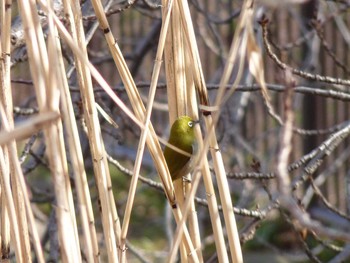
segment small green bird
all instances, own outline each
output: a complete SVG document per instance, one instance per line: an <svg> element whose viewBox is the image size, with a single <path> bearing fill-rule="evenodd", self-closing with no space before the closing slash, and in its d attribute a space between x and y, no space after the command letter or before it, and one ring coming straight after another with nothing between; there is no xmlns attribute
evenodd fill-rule
<svg viewBox="0 0 350 263"><path fill-rule="evenodd" d="M168 146L165 147L164 154L169 170L171 176L173 181L174 181L188 174L193 168L193 156L195 153L196 139L194 131L194 126L200 121L195 121L191 118L187 116L181 116L172 125L169 138L168 143L176 147L189 154L190 156L185 155L173 149Z"/></svg>

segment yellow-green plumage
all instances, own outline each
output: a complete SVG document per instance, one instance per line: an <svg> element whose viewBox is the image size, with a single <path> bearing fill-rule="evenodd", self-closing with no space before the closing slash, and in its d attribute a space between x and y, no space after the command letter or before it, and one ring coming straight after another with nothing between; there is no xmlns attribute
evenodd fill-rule
<svg viewBox="0 0 350 263"><path fill-rule="evenodd" d="M191 118L187 116L181 116L172 125L169 138L168 143L186 152L190 155L194 154L195 139L194 128L195 124L198 123ZM173 181L177 179L181 178L186 175L190 172L192 168L191 161L191 157L183 154L167 146L166 146L164 151L164 155Z"/></svg>

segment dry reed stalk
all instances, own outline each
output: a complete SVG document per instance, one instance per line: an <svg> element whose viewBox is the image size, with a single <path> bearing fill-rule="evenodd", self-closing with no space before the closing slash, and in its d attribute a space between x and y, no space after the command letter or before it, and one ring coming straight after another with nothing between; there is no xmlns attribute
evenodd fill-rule
<svg viewBox="0 0 350 263"><path fill-rule="evenodd" d="M171 22L167 37L165 51L165 63L167 87L167 92L169 112L169 122L173 123L179 116L188 115L187 110L187 102L186 81L185 62L183 42L183 38L181 28L181 22L178 9L178 1L175 1L171 17ZM169 0L163 0L162 4L163 8L163 18L168 11L169 5Z"/></svg>
<svg viewBox="0 0 350 263"><path fill-rule="evenodd" d="M62 36L67 42L72 49L75 54L88 66L92 74L96 79L99 83L111 97L127 114L131 118L142 128L142 124L137 120L135 118L129 111L125 106L113 92L106 82L104 81L94 67L89 63L87 59L81 52L69 35L62 24L56 16L52 13L49 13L53 15L56 24ZM185 227L185 235L187 242L187 246L189 247L189 251L193 251L193 246L190 241L188 233ZM173 210L175 217L178 221L181 219L181 212L177 209ZM154 131L150 124L150 129L152 128L152 136L149 136L148 140L152 139L151 143L152 142L158 142L154 140L157 137L154 135ZM45 10L45 4L41 3ZM153 146L158 144L151 144L152 148ZM196 255L193 255L194 259L196 259ZM162 155L157 157L163 157L164 160L164 156ZM131 72L127 71L128 75ZM138 93L134 93L138 96L139 97ZM195 260L196 263L199 260ZM123 60L124 64L126 62ZM159 143L158 145L160 150Z"/></svg>
<svg viewBox="0 0 350 263"><path fill-rule="evenodd" d="M233 39L229 53L227 62L224 69L222 77L219 84L219 88L214 105L218 106L225 103L235 91L241 79L243 73L245 58L247 57L249 61L249 68L251 72L262 87L262 93L267 102L269 99L266 86L264 79L264 73L260 49L256 43L253 30L253 17L254 9L253 11L252 1L248 0L244 3L242 10ZM231 84L231 89L227 94L224 87L226 86L230 78L236 61L237 61L238 69L235 81Z"/></svg>
<svg viewBox="0 0 350 263"><path fill-rule="evenodd" d="M58 121L56 127L53 124L50 128L57 130L58 152L60 153L62 159L58 163L58 165L62 165L62 176L57 176L57 183L55 182L56 191L64 192L60 187L65 187L65 193L62 193L62 203L66 203L69 208L69 214L65 212L66 220L72 224L72 231L74 231L75 240L69 240L75 245L74 249L80 249L72 255L74 262L81 261L80 244L74 205L72 189L68 172L68 168L63 131L63 126L61 121ZM60 87L62 84L59 80L66 78L65 70L60 67L61 63L50 68L48 77L51 87L47 89L47 103L50 109L56 111L60 111L60 99L59 101ZM49 31L47 44L48 48L48 57L49 61L59 61L59 52L62 57L62 52L59 40L58 32L53 21L52 15L48 15L48 19ZM53 1L51 0L48 4L49 9L53 10ZM52 152L55 155L51 158L55 158L57 150L53 149ZM69 258L71 261L70 255Z"/></svg>
<svg viewBox="0 0 350 263"><path fill-rule="evenodd" d="M7 249L2 251L2 258L9 258L10 250L10 237L13 239L12 243L14 247L16 260L18 262L23 262L23 253L21 248L19 227L17 222L17 218L12 191L10 183L8 164L5 159L4 153L2 147L0 147L0 173L1 193L2 201L3 199L1 212L5 214L4 216L3 214L1 220L6 220L6 223L3 221L1 227L7 226L9 228L5 229L1 228L2 245L1 249ZM6 207L6 210L2 209Z"/></svg>
<svg viewBox="0 0 350 263"><path fill-rule="evenodd" d="M178 1L175 1L171 16L171 23L166 42L165 55L165 64L167 84L167 90L169 110L169 119L171 124L180 116L189 115L188 104L187 82L190 85L192 77L191 76L192 72L186 72L186 54L182 29L182 24L179 10ZM192 200L191 210L192 212L188 220L189 232L198 257L201 262L203 261L201 249L201 242L199 232L198 221L194 204L194 200ZM188 182L177 180L173 182L174 184L175 194L177 202L183 213L183 208L185 200L188 197L186 193L190 191L191 188L190 177ZM181 262L186 262L188 257L183 240L180 247ZM163 11L163 17L168 13L169 1L162 1Z"/></svg>
<svg viewBox="0 0 350 263"><path fill-rule="evenodd" d="M117 123L113 120L111 116L109 116L107 112L97 103L95 103L96 108L102 117L112 126L116 129L120 128L119 127Z"/></svg>
<svg viewBox="0 0 350 263"><path fill-rule="evenodd" d="M201 175L198 171L194 172L194 176L190 187L187 187L185 204L184 202L183 207L183 219L177 228L176 234L174 238L173 245L170 255L167 262L174 262L176 254L177 248L180 244L180 239L184 224L186 220L188 213L189 215L189 224L195 224L198 222L197 217L193 215L195 211L193 208L194 204L193 200L200 180ZM190 63L186 63L186 81L187 91L189 95L189 100L187 100L187 106L191 116L194 116L194 118L198 118L197 101L196 101L194 85L192 75L192 67ZM209 178L211 179L208 163L206 156L203 151L199 150L200 154L200 163L197 167L205 167L205 163L207 165L206 168ZM228 262L224 239L223 234L221 236L221 246L219 246L224 251L223 255L219 255L219 259L225 259L219 262ZM201 144L201 139L200 128L197 126L196 133L200 140L198 144ZM194 242L200 242L199 237L199 233L193 233L192 237L198 239ZM215 226L220 226L220 219L215 221ZM198 226L194 226L191 231L198 231ZM216 217L220 217L218 211L216 202L216 211L217 209ZM211 182L212 192L214 192L213 186ZM210 199L216 201L215 197L214 199ZM200 249L200 246L196 247Z"/></svg>
<svg viewBox="0 0 350 263"><path fill-rule="evenodd" d="M175 262L177 249L179 247L182 234L183 234L185 226L186 226L185 223L191 207L192 200L193 200L199 184L201 175L199 169L195 169L193 173L192 186L190 193L186 193L186 197L185 202L183 206L183 216L181 220L177 225L176 233L174 237L173 244L169 257L167 261L168 262L170 263ZM201 155L200 159L203 160L204 158L204 152L202 152ZM196 251L191 251L191 253L197 254ZM200 164L201 166L203 161L202 160Z"/></svg>
<svg viewBox="0 0 350 263"><path fill-rule="evenodd" d="M1 23L2 27L1 38L1 51L2 56L1 67L1 83L0 98L2 105L2 126L5 127L5 122L7 119L10 129L14 127L12 108L13 110L10 74L10 40L11 18L11 13L12 1L8 0L6 1L2 1L1 8ZM28 227L24 197L20 185L18 174L15 173L15 163L17 160L17 150L15 141L9 141L8 145L3 147L4 155L4 161L7 166L6 170L8 171L11 178L11 183L16 215L17 217L18 229L20 233L21 257L23 261L31 262L31 254ZM6 218L4 223L10 223ZM9 240L5 238L7 243Z"/></svg>
<svg viewBox="0 0 350 263"><path fill-rule="evenodd" d="M192 196L188 194L191 190L193 186L192 181L192 180L188 174L190 181L188 182L182 182L179 180L184 189L183 191L184 201L188 199L190 203L188 208L189 214L187 217L188 225L189 230L191 239L194 245L194 251L190 253L196 253L198 257L200 262L203 262L203 258L201 246L201 240L198 220L196 206L195 207L194 195ZM184 217L186 218L185 213L185 202L182 204L183 210L182 212ZM199 182L200 178L199 176L198 180Z"/></svg>
<svg viewBox="0 0 350 263"><path fill-rule="evenodd" d="M84 236L85 236L84 241L85 242L84 251L87 262L99 262L100 252L98 246L97 236L96 235L95 222L91 200L89 188L86 175L84 168L84 156L83 158L80 142L77 125L75 118L72 101L67 80L67 78L62 78L61 82L62 104L63 118L67 131L67 138L69 150L71 158L76 190L77 190L79 211L80 212ZM64 0L64 10L67 15L66 18L70 21L70 25L74 24L72 11L68 2ZM61 64L62 76L64 76L65 72L63 58L59 55L59 63ZM58 52L61 56L62 53Z"/></svg>
<svg viewBox="0 0 350 263"><path fill-rule="evenodd" d="M4 51L8 42L9 26L10 21L8 21L11 17L11 8L5 8L6 1L1 1L0 10L2 30L1 38L0 51L1 56L0 65L0 83L1 93L5 94L4 90L8 84L9 72L8 74L7 70L6 62L9 58L10 53L6 54ZM1 229L0 242L0 255L2 259L9 258L10 253L11 227L9 217L9 212L8 197L4 191L0 191L1 213L0 224ZM1 174L0 189L4 189L4 185L5 181L9 175L8 161L7 154L5 156L3 153L3 149L1 149L2 158L4 158L3 163L1 166ZM20 250L18 240L15 240L15 251ZM6 146L4 151L7 152ZM17 256L20 257L21 253Z"/></svg>
<svg viewBox="0 0 350 263"><path fill-rule="evenodd" d="M198 103L196 97L196 93L194 81L193 76L193 72L192 65L188 50L189 48L188 46L183 35L184 51L185 51L183 55L185 59L186 84L187 94L187 109L191 117L192 115L194 119L199 120L198 107ZM188 220L190 231L192 231L191 236L195 245L197 249L197 254L203 262L202 247L201 249L202 244L200 235L198 218L194 199L190 199L190 213L188 217ZM197 151L200 152L202 148L199 141L202 141L202 136L200 126L195 127L195 135L197 138L198 145L197 146ZM186 193L190 192L192 187L192 181L186 185ZM208 163L207 157L203 157L203 162ZM222 238L223 242L222 243L223 249L225 246L224 239ZM221 227L221 223L220 226L213 225L213 228ZM209 168L207 171L211 178ZM200 175L197 180L201 180L201 176ZM205 172L206 171L202 171L201 175ZM216 217L220 214L216 214L215 217ZM179 11L179 17L181 14ZM183 27L182 21L181 23L182 27ZM214 233L216 232L214 229ZM220 216L219 221L220 223Z"/></svg>
<svg viewBox="0 0 350 263"><path fill-rule="evenodd" d="M184 209L183 209L185 201L184 183L182 180L177 180L173 182L175 194L176 201L179 209L181 209L182 217L183 215L183 213ZM187 252L186 250L185 241L183 237L182 236L180 246L179 244L181 262L187 262L188 260L188 254L192 253L194 252ZM193 239L191 236L191 232L189 228L189 230L190 236L193 243ZM186 220L181 221L179 221L184 223L182 224L186 224Z"/></svg>
<svg viewBox="0 0 350 263"><path fill-rule="evenodd" d="M91 73L96 80L107 93L124 112L138 125L142 128L143 126L123 103L115 94L98 72L83 54L80 49L75 43L60 21L51 10L51 13L58 28L62 37L67 43L76 55L87 65L91 72ZM181 220L181 212L177 209L173 210L176 220ZM188 243L189 251L193 251L193 246L190 241ZM187 240L190 240L188 233L185 228L185 235ZM152 136L148 138L153 139L153 140L157 138L153 131ZM46 12L47 12L45 4L41 3ZM162 155L163 159L165 157ZM152 126L149 127L152 128Z"/></svg>
<svg viewBox="0 0 350 263"><path fill-rule="evenodd" d="M67 255L67 260L75 262L81 262L81 258L79 238L72 191L68 170L67 158L65 148L62 122L61 120L48 127L48 131L47 138L56 139L57 143L57 147L52 147L51 152L48 146L48 151L49 159L56 161L53 166L57 165L56 169L57 173L54 173L54 184L56 193L56 197L58 205L63 204L69 211L58 211L58 218L62 212L61 218L62 222L61 223L65 229L62 234L66 236L66 231L72 231L70 240L64 240L69 243L66 245L71 250L67 250L70 254ZM50 67L53 63L49 64L48 77L48 82L46 87L47 101L46 101L48 108L58 112L61 111L59 107L60 103L59 96L60 92L59 87L61 84L59 80L65 77L65 71L55 65ZM60 45L58 33L53 21L52 15L48 15L48 19L49 31L47 43L48 49L48 60L52 62L59 60L58 53L62 53ZM48 1L48 8L53 11L53 1ZM71 252L76 249L78 249L78 251ZM65 255L62 255L64 260ZM59 158L56 157L58 153ZM65 225L67 221L68 226Z"/></svg>
<svg viewBox="0 0 350 263"><path fill-rule="evenodd" d="M123 252L127 250L125 245L127 232L130 221L130 217L134 200L140 169L146 141L148 134L151 114L152 112L155 95L160 71L162 63L162 59L167 32L168 32L172 4L170 2L169 11L165 15L161 29L154 67L153 70L151 81L147 107L146 112L144 127L146 127L142 130L135 162L133 174L128 194L128 198L125 210L122 228L121 243L121 248ZM125 252L124 252L122 256L121 262L124 262L126 257Z"/></svg>
<svg viewBox="0 0 350 263"><path fill-rule="evenodd" d="M57 25L60 31L61 35L65 40L71 48L76 56L80 58L90 71L92 75L101 86L112 99L135 123L141 127L143 126L130 111L121 100L117 97L113 91L108 85L99 73L88 60L86 56L80 51L80 47L77 46L58 18L54 15L56 25Z"/></svg>
<svg viewBox="0 0 350 263"><path fill-rule="evenodd" d="M166 62L165 64L167 85L167 92L169 112L169 120L171 124L180 116L187 115L186 110L186 97L184 63L184 57L182 56L183 52L181 31L179 30L180 26L180 22L178 14L178 5L176 0L170 7L170 1L164 0L162 3L162 14L163 20L171 11L171 16L170 27L167 33L167 39L164 57ZM177 180L173 182L177 205L183 214L183 206L185 201L183 180ZM185 244L183 238L180 247L180 252L181 262L187 262L188 260Z"/></svg>
<svg viewBox="0 0 350 263"><path fill-rule="evenodd" d="M28 218L29 224L29 231L31 235L32 242L37 256L37 260L39 263L43 263L45 262L42 249L41 244L36 225L31 205L27 191L27 187L25 181L18 158L16 144L14 140L8 141L9 161L13 167L12 172L17 179L19 190L23 197L23 201L24 211L20 210L17 216L16 221L18 217L23 217ZM0 105L0 109L1 113L3 126L6 132L10 132L12 128L11 125L12 125L7 118L5 111L2 105ZM31 257L30 246L29 248L29 254L25 254L23 257L23 262L31 262ZM30 242L28 234L23 236L25 237L29 243ZM13 221L13 225L17 222Z"/></svg>
<svg viewBox="0 0 350 263"><path fill-rule="evenodd" d="M171 15L170 26L167 32L166 41L166 45L164 50L165 70L166 74L167 90L169 113L169 122L173 123L178 116L186 115L185 110L185 97L183 92L175 87L183 88L185 83L185 75L180 64L183 64L183 58L181 52L181 31L173 29L175 25L179 26L178 12L176 12L177 6L177 0L172 5L172 11L170 8L171 1L164 0L162 3L162 17L164 18L171 11ZM183 211L184 197L183 184L181 180L173 181L176 202L179 208ZM181 262L186 262L188 259L184 241L183 238L180 247L180 252Z"/></svg>
<svg viewBox="0 0 350 263"><path fill-rule="evenodd" d="M3 30L1 37L0 52L1 56L0 65L0 85L1 89L0 91L3 98L4 96L6 87L8 84L9 73L7 71L6 61L9 59L5 52L2 50L6 50L7 40L5 37L9 34L8 16L11 17L11 8L7 9L10 13L9 15L6 11L5 5L6 1L2 1L0 6L1 18L1 23ZM5 192L3 190L0 194L1 208L1 226L2 233L0 236L0 254L1 258L9 258L10 248L11 232L10 234L11 227L9 217L8 198ZM0 181L1 189L4 189L5 177L8 178L9 174L8 158L6 145L3 150L1 147L1 154L3 161L1 167L1 177ZM18 240L15 240L15 251L20 250L20 246ZM12 197L12 190L11 192L11 199ZM10 55L10 53L7 54Z"/></svg>
<svg viewBox="0 0 350 263"><path fill-rule="evenodd" d="M77 126L67 79L65 76L66 72L62 55L62 52L57 52L58 58L58 64L61 72L60 77L58 80L61 92L62 110L62 116L67 132L67 139L71 160L75 183L75 187L77 191L78 200L78 204L83 232L84 237L83 240L84 244L83 249L87 262L99 262L99 257L100 255L96 233L92 204L84 166L84 159L82 153ZM70 10L65 1L64 8L67 14ZM71 24L73 24L72 15L67 15L66 18L71 20ZM57 47L59 47L61 43L57 42Z"/></svg>
<svg viewBox="0 0 350 263"><path fill-rule="evenodd" d="M184 44L185 49L184 50L186 78L187 100L187 108L190 116L193 116L194 119L199 120L198 107L196 96L196 92L193 79L192 72L192 68L188 54L188 48L186 43L184 40ZM197 213L194 199L190 199L190 213L188 217L188 221L190 233L199 258L203 263L202 246ZM202 136L200 126L196 125L199 127L195 127L195 135L197 138L197 142L202 140ZM186 184L185 192L187 193L191 191L192 186L192 182L189 182L189 184ZM197 146L197 150L199 153L202 148L199 142ZM207 164L207 159L205 156L204 160Z"/></svg>
<svg viewBox="0 0 350 263"><path fill-rule="evenodd" d="M232 261L235 262L243 262L242 253L240 245L239 236L233 211L233 208L228 183L221 154L219 150L215 134L214 127L215 121L214 123L210 112L205 112L203 113L208 133L204 146L205 153L207 150L208 144L210 145L211 153L214 163L214 168L218 183L219 192L224 214L224 217L227 229ZM194 81L197 88L201 104L207 106L209 105L209 101L206 89L205 81L201 67L199 53L197 48L195 35L187 1L179 1L180 5L180 10L183 20L185 34L188 45L189 44L191 56L193 60L194 77Z"/></svg>
<svg viewBox="0 0 350 263"><path fill-rule="evenodd" d="M110 30L107 19L104 13L100 2L96 1L92 1L95 9L95 12L100 24L100 26L105 33L105 36L110 49L114 60L121 77L126 89L127 93L136 116L137 116L137 120L132 120L136 123L144 119L145 109L142 101L132 77L120 49L115 40ZM157 137L154 130L152 125L150 123L150 135L147 141L148 146L155 163L165 189L165 193L170 201L171 205L175 204L172 184L171 180L160 145L156 140Z"/></svg>
<svg viewBox="0 0 350 263"><path fill-rule="evenodd" d="M45 44L43 33L40 25L35 1L25 1L23 0L19 2L19 9L25 29L25 39L27 46L30 67L40 111L44 112L52 110L59 113L59 91L57 85L57 72L55 67L50 67L49 61L56 58L55 33L51 16L49 16L49 24L50 28L48 42L48 50ZM80 249L75 217L73 201L67 167L63 138L62 125L60 121L57 121L44 128L44 136L46 140L47 152L51 170L53 175L55 194L57 202L56 210L57 214L58 234L59 236L61 253L63 262L81 262Z"/></svg>
<svg viewBox="0 0 350 263"><path fill-rule="evenodd" d="M190 204L189 209L190 212L188 216L188 226L190 234L190 236L194 245L194 249L195 251L191 253L196 253L198 257L200 262L204 262L203 258L201 244L201 239L199 225L196 207L195 204L194 198L190 200ZM187 199L187 194L191 191L192 187L192 183L188 182L185 186L184 194Z"/></svg>
<svg viewBox="0 0 350 263"><path fill-rule="evenodd" d="M228 257L222 225L216 196L211 174L207 157L203 156L201 170L206 193L206 195L211 223L213 230L214 240L219 261L220 262L229 262ZM198 104L196 96L196 90L194 85L193 76L190 83L192 84L187 84L188 91L189 97L188 106L194 117L198 119L199 118L198 109ZM203 148L203 139L202 133L199 127L195 129L198 145L198 152L201 152ZM186 57L189 61L186 65L189 76L190 72L192 77L192 71L193 71L189 52L189 48L186 48L187 53Z"/></svg>
<svg viewBox="0 0 350 263"><path fill-rule="evenodd" d="M252 23L253 19L253 2L250 0L244 2L242 10L232 43L228 57L220 83L220 87L215 101L214 106L218 109L220 105L224 104L227 99L223 97L229 98L235 90L241 78L243 72L245 55L247 55L249 62L249 68L251 72L262 86L262 93L268 105L269 103L269 99L264 79L264 74L261 53L255 41L253 33L253 27ZM228 234L231 250L234 248L236 252L236 257L239 262L243 260L240 251L240 246L237 232L233 232L233 236ZM233 84L229 94L225 94L225 87L228 82L231 75L233 67L237 60L238 69L237 76ZM215 137L215 133L213 133L209 143L212 148L212 155L217 155L221 153L215 150L217 145ZM213 130L213 125L217 122L220 113L219 110L214 113L213 120L207 119L207 127L211 127ZM224 172L223 162L222 164L220 155L218 159L213 157L215 170L221 170ZM223 191L219 192L222 193L221 201L222 200L229 191L227 183L224 182L219 184L219 191L221 185ZM227 206L231 208L232 204L223 205L223 209ZM226 177L222 177L222 179L227 181ZM221 175L223 173L217 173L217 175ZM231 246L233 242L234 247Z"/></svg>
<svg viewBox="0 0 350 263"><path fill-rule="evenodd" d="M95 180L97 185L99 197L101 205L101 215L103 228L106 242L108 259L112 262L118 262L116 243L119 243L120 226L113 196L112 188L108 165L96 108L91 77L89 68L87 64L87 54L84 31L82 23L82 16L80 6L78 1L71 1L70 3L66 1L65 6L70 9L67 14L70 16L70 21L74 21L71 25L71 30L74 41L81 51L84 60L73 51L75 60L78 80L81 93L84 111L84 117L88 130L88 136L92 154ZM93 244L95 258L98 254L98 249L96 244Z"/></svg>
<svg viewBox="0 0 350 263"><path fill-rule="evenodd" d="M12 140L21 140L27 138L41 130L50 123L58 120L60 116L58 112L49 111L47 112L41 113L36 116L32 117L25 121L24 121L11 130L9 131L4 131L0 132L0 145L3 145L7 143Z"/></svg>
<svg viewBox="0 0 350 263"><path fill-rule="evenodd" d="M111 32L105 15L103 11L101 3L96 1L92 1L97 17L100 23L100 26L105 34L105 36L115 62L120 74L126 89L135 113L139 120L145 120L145 109L132 77L119 48ZM158 173L164 186L165 192L169 201L173 208L176 208L176 203L174 199L173 189L170 177L161 148L157 140L155 140L156 136L153 128L150 122L150 134L147 139L147 143L152 157L155 162ZM193 251L193 245L190 239L187 228L185 228L185 243L187 251ZM180 222L182 215L180 209L173 209L176 222ZM198 260L196 253L192 253L193 261L197 262Z"/></svg>
<svg viewBox="0 0 350 263"><path fill-rule="evenodd" d="M196 170L193 172L192 187L190 193L187 193L186 197L187 197L183 210L183 218L181 222L178 226L175 237L174 238L173 245L169 258L167 262L174 262L175 260L176 250L180 243L180 238L182 234L183 228L183 223L184 223L189 212L191 207L192 199L193 199L199 183L201 175L198 169L194 169ZM203 167L207 170L209 171L209 167L204 165L208 165L206 158L206 151L200 151L199 157L198 158L199 162L198 160L196 167ZM218 255L220 260L223 260L219 262L228 262L227 254L224 250L224 252L222 255ZM221 242L224 243L224 239L222 234L221 236L220 236L223 241ZM215 199L210 199L211 202L215 202ZM215 224L219 226L219 222L216 221ZM197 129L196 134L198 134L199 129ZM219 214L217 210L217 214L219 217ZM217 203L216 205L216 210L217 208Z"/></svg>

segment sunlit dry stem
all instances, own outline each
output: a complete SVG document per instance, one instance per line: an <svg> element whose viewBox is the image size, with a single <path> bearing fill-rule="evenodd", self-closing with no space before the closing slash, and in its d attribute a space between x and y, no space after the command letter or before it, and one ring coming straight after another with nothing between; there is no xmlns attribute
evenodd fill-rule
<svg viewBox="0 0 350 263"><path fill-rule="evenodd" d="M4 127L4 122L7 121L9 125L8 129L12 129L14 125L12 109L13 105L10 68L11 60L11 51L10 42L11 36L12 4L12 0L3 0L0 5L1 15L0 13L1 35L0 54L1 58L0 65L0 89L0 100L3 107L1 126ZM2 176L10 176L14 204L18 223L15 227L17 227L20 233L19 237L20 245L20 255L16 258L18 259L31 262L30 240L29 239L27 217L24 212L25 206L23 194L20 185L19 179L15 171L15 162L17 162L17 149L15 141L10 141L8 145L3 147L3 154L6 172L8 172ZM0 239L1 249L0 253L3 259L8 259L10 248L10 229L13 222L10 221L8 215L8 209L6 197L0 195L1 203L1 224L0 229L3 230L3 235L0 235ZM39 243L35 243L36 248Z"/></svg>
<svg viewBox="0 0 350 263"><path fill-rule="evenodd" d="M66 78L62 77L60 86L62 106L61 108L63 113L62 115L67 133L71 136L67 136L68 147L70 154L72 166L72 170L74 174L75 186L77 193L77 205L79 209L84 238L82 249L83 249L87 262L98 262L99 260L100 253L98 245L97 236L94 222L95 222L89 187L85 170L81 146L73 107L72 100L67 80L69 78L66 74L66 70L64 66L63 59L59 52L59 63L61 71L62 71L61 76L67 76ZM69 22L72 32L76 32L72 9L68 0L64 0L63 2L66 18L71 22Z"/></svg>
<svg viewBox="0 0 350 263"><path fill-rule="evenodd" d="M131 118L141 126L141 122L139 120L145 120L145 109L127 65L116 41L111 32L100 2L98 1L92 1L96 13L99 20L100 26L102 28L112 55L121 77L128 93L128 95L132 103L131 104L138 118L139 119ZM154 160L161 179L163 183L166 195L171 205L176 207L171 179L165 163L165 160L158 142L153 139L154 130L151 124L149 128L152 135L147 137L147 144ZM180 211L177 209L173 210L176 220L179 221L182 217ZM188 236L188 231L186 228L185 232L186 244L191 245L191 241ZM107 92L111 97L115 96L114 92L110 88Z"/></svg>
<svg viewBox="0 0 350 263"><path fill-rule="evenodd" d="M96 5L96 9L95 11L98 15L100 26L104 31L107 42L116 65L121 76L123 82L125 86L134 111L137 117L136 122L139 126L143 124L138 119L144 120L145 109L130 72L119 47L116 41L110 31L109 28L107 19L101 9L99 2L93 1ZM150 133L152 137L147 139L147 143L151 154L154 160L161 179L164 185L165 191L171 205L174 205L175 201L169 173L165 165L165 160L163 155L162 157L162 151L158 143L154 138L155 133L151 124L150 127Z"/></svg>
<svg viewBox="0 0 350 263"><path fill-rule="evenodd" d="M212 153L219 184L219 190L222 202L225 202L224 213L225 220L230 233L232 233L229 237L230 249L233 262L243 262L242 253L239 241L237 228L233 212L231 198L228 189L227 181L221 155L221 153L215 150ZM200 63L200 58L198 53L194 31L188 6L184 1L179 1L182 21L183 21L185 34L186 39L194 65L193 67L194 81L199 94L200 102L205 105L210 105L205 87L205 82ZM216 139L212 132L211 128L213 123L212 121L211 114L207 112L202 112L205 118L209 139L206 140L204 144L204 153L208 147L208 143L210 143L212 149L218 149Z"/></svg>
<svg viewBox="0 0 350 263"><path fill-rule="evenodd" d="M115 245L114 223L111 217L115 218L113 211L115 210L115 206L109 204L113 201L110 201L109 196L110 192L104 189L109 189L107 186L109 176L109 172L107 166L107 161L102 157L104 153L104 148L100 138L99 124L94 109L91 110L93 114L88 117L92 140L91 143L92 153L96 162L94 162L94 168L96 172L100 191L99 192L103 209L102 217L104 222L104 231L106 235L107 245L107 252L110 260L115 261L117 253ZM87 103L83 104L87 107L95 107L91 101L91 97L87 96L88 88L92 86L87 83L91 80L86 65L88 66L87 59L81 49L73 40L54 12L46 6L46 2L40 1L42 8L46 12L52 17L54 22L61 34L61 36L67 36L66 41L70 44L74 54L78 56L80 60L79 59L76 66L82 66L79 70L85 74L83 78L86 82L86 89L82 89L82 93L87 100ZM85 40L82 34L77 34L79 39L82 40L82 44L85 48ZM80 12L76 10L76 15Z"/></svg>
<svg viewBox="0 0 350 263"><path fill-rule="evenodd" d="M24 139L29 137L34 133L36 133L41 130L50 123L56 120L60 117L60 114L56 112L50 111L52 112L47 112L41 113L16 126L12 131L4 131L0 132L0 145L4 145L5 144L12 140L19 140Z"/></svg>
<svg viewBox="0 0 350 263"><path fill-rule="evenodd" d="M43 263L45 262L39 235L37 229L36 222L34 218L33 212L31 208L31 205L27 190L27 187L18 157L17 156L17 152L16 145L14 140L8 141L9 159L12 163L13 167L13 172L16 177L18 181L18 186L20 191L23 196L23 200L25 207L25 211L20 211L25 213L25 215L18 214L18 216L26 216L28 219L28 227L32 240L38 263ZM10 132L12 128L4 113L2 105L0 105L0 109L2 118L2 123L5 131ZM31 254L25 255L25 259L29 262L31 261ZM13 218L13 227L17 227L16 222L17 218ZM29 236L24 236L26 239L27 237L29 242ZM7 176L4 173L3 176ZM20 234L23 235L23 233Z"/></svg>
<svg viewBox="0 0 350 263"><path fill-rule="evenodd" d="M167 92L170 124L174 123L179 116L189 116L194 119L198 119L198 115L193 114L190 109L192 101L189 103L189 96L191 92L189 88L193 86L192 70L193 66L186 52L188 49L184 40L184 35L183 24L181 20L181 15L179 11L179 1L175 1L173 8L171 19L170 30L168 30L167 40L164 52L165 67L167 87ZM200 261L203 261L202 256L201 245L198 224L198 220L195 213L195 206L192 200L191 210L193 211L190 215L187 221L182 221L188 223L189 233ZM177 209L181 209L183 211L184 200L187 198L187 194L192 186L191 180L176 180L173 182L174 186L175 195L177 203ZM187 253L183 238L179 248L180 252L181 262L186 262L190 259L189 256L193 253ZM162 12L164 17L168 11L169 1L163 0L162 3L163 7ZM193 107L197 107L197 102L194 102ZM172 249L177 250L172 244ZM189 174L184 177L190 177Z"/></svg>
<svg viewBox="0 0 350 263"><path fill-rule="evenodd" d="M14 247L16 259L18 262L22 262L24 255L23 255L25 251L22 250L21 245L19 225L17 221L17 216L15 206L15 202L13 197L13 193L11 188L9 167L8 163L8 157L6 161L2 145L0 148L0 182L2 191L1 192L2 203L7 209L2 211L2 218L1 227L7 226L8 228L3 233L1 242L2 256L5 257L9 257L10 245L10 236L11 236ZM0 112L2 121L6 118L4 109L0 102Z"/></svg>
<svg viewBox="0 0 350 263"><path fill-rule="evenodd" d="M181 240L181 238L180 238L183 234L184 229L188 214L190 212L191 200L193 199L198 187L199 183L199 181L197 177L201 176L200 174L200 170L196 169L193 173L192 187L190 193L187 193L185 201L183 208L183 212L181 220L177 223L177 227L173 242L173 247L167 261L169 263L171 263L175 261L176 253L178 247L179 247ZM190 252L189 257L193 257L198 254L196 252L193 248ZM201 164L200 162L199 167Z"/></svg>
<svg viewBox="0 0 350 263"><path fill-rule="evenodd" d="M148 135L151 113L156 90L157 82L159 75L161 64L166 34L168 29L172 5L172 1L170 1L169 8L162 27L160 34L160 39L157 51L156 58L156 62L154 66L152 77L151 85L149 93L144 126L146 128L142 129L142 130L135 162L133 176L130 185L127 202L124 214L124 218L121 231L121 241L120 246L122 253L121 262L125 262L125 253L126 249L125 245L133 204L135 196L137 184L141 166L142 159L144 151L146 140Z"/></svg>

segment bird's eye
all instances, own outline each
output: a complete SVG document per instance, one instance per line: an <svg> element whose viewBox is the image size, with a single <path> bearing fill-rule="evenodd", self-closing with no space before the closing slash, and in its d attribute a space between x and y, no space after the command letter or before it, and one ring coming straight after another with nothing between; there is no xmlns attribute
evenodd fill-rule
<svg viewBox="0 0 350 263"><path fill-rule="evenodd" d="M190 121L188 122L188 126L192 128L193 127L193 123L194 122Z"/></svg>

